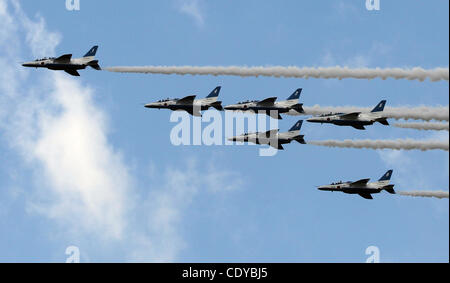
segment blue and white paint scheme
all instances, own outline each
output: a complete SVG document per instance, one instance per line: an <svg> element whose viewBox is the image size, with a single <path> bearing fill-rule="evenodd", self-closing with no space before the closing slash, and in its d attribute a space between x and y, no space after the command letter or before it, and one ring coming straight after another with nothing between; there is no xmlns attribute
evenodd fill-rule
<svg viewBox="0 0 450 283"><path fill-rule="evenodd" d="M363 179L353 182L352 181L342 182L342 181L328 185L323 186L319 186L318 189L322 191L336 191L345 193L350 194L357 194L366 199L373 199L372 194L379 193L384 190L391 194L395 194L394 185L389 183L392 176L393 170L389 170L376 182L370 182L369 183L370 179Z"/></svg>
<svg viewBox="0 0 450 283"><path fill-rule="evenodd" d="M361 112L343 113L333 113L316 116L307 119L308 122L317 123L327 123L336 125L341 126L350 126L355 128L359 130L365 130L365 126L372 125L376 122L380 123L387 126L389 125L387 117L383 115L383 112L386 104L386 100L382 100L371 112L367 112L365 113Z"/></svg>
<svg viewBox="0 0 450 283"><path fill-rule="evenodd" d="M265 114L275 119L282 119L280 114L297 115L304 113L303 104L299 103L298 102L303 88L299 88L286 100L277 102L277 97L273 97L262 100L254 100L252 101L248 100L224 107L225 110L233 111L237 111L250 112L261 114Z"/></svg>
<svg viewBox="0 0 450 283"><path fill-rule="evenodd" d="M62 70L69 74L73 76L80 76L77 70L82 70L89 66L97 70L101 70L97 60L95 58L96 53L98 49L98 46L94 46L81 58L72 58L72 54L66 54L56 58L55 57L49 58L38 59L34 61L28 62L23 63L22 66L26 67L39 68L46 68L52 70Z"/></svg>
<svg viewBox="0 0 450 283"><path fill-rule="evenodd" d="M300 135L300 131L304 120L300 120L287 132L279 133L279 129L275 129L264 132L250 133L246 133L242 135L233 137L228 139L229 141L240 142L249 142L257 144L265 144L280 150L284 149L282 145L291 143L292 141L296 141L301 144L306 144L304 139L304 135Z"/></svg>
<svg viewBox="0 0 450 283"><path fill-rule="evenodd" d="M158 102L149 103L145 105L146 108L161 109L168 109L174 111L185 111L192 115L196 117L202 117L201 111L207 110L211 108L214 108L220 111L223 111L222 102L217 100L221 90L221 86L217 86L206 98L200 99L196 99L196 95L191 95L180 99L176 98L172 99L169 98L157 101Z"/></svg>

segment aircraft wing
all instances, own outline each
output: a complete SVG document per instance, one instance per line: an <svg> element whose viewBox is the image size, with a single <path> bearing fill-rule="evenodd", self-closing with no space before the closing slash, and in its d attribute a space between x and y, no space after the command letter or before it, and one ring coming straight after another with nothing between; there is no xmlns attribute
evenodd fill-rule
<svg viewBox="0 0 450 283"><path fill-rule="evenodd" d="M55 62L64 63L69 63L72 57L72 54L66 54L64 55L63 55L53 60L57 61Z"/></svg>
<svg viewBox="0 0 450 283"><path fill-rule="evenodd" d="M274 148L280 150L284 150L284 146L283 148L282 144L278 143L277 145L270 143L269 145Z"/></svg>
<svg viewBox="0 0 450 283"><path fill-rule="evenodd" d="M188 96L178 100L176 103L177 104L193 104L196 97L196 95L191 95L193 96Z"/></svg>
<svg viewBox="0 0 450 283"><path fill-rule="evenodd" d="M190 108L184 111L188 112L191 115L195 117L202 117L202 114L197 110L192 109L194 108Z"/></svg>
<svg viewBox="0 0 450 283"><path fill-rule="evenodd" d="M275 102L277 99L277 97L270 97L272 98L268 98L258 102L257 105L258 106L273 106Z"/></svg>
<svg viewBox="0 0 450 283"><path fill-rule="evenodd" d="M80 74L75 70L64 70L65 72L73 76L80 76Z"/></svg>
<svg viewBox="0 0 450 283"><path fill-rule="evenodd" d="M359 193L360 196L366 199L373 199L372 195L368 193Z"/></svg>
<svg viewBox="0 0 450 283"><path fill-rule="evenodd" d="M279 115L278 111L270 111L265 113L273 119L282 120L282 118L280 114Z"/></svg>
<svg viewBox="0 0 450 283"><path fill-rule="evenodd" d="M267 138L276 136L278 134L279 130L280 129L273 129L275 130L270 130L264 133L263 136L264 134Z"/></svg>
<svg viewBox="0 0 450 283"><path fill-rule="evenodd" d="M352 186L359 186L359 185L363 186L367 185L367 183L371 180L369 179L362 179L355 182L353 182L349 185Z"/></svg>
<svg viewBox="0 0 450 283"><path fill-rule="evenodd" d="M358 118L358 116L362 113L360 112L354 112L352 113L344 114L340 116L340 118L345 119L349 119L349 120Z"/></svg>

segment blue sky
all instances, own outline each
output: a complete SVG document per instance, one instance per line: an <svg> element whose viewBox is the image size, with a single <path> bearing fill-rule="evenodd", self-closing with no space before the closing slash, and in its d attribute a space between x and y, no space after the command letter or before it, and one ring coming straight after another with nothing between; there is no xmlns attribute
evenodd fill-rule
<svg viewBox="0 0 450 283"><path fill-rule="evenodd" d="M75 57L83 55L95 44L100 46L97 56L102 66L141 65L253 65L383 67L448 67L449 58L448 1L381 1L381 11L367 11L364 1L221 1L187 0L118 2L81 0L81 11L66 11L64 1L53 2L0 0L0 59L2 67L0 82L0 262L64 262L66 246L79 246L82 262L127 261L238 262L364 262L366 247L379 246L382 262L449 262L449 200L412 198L380 194L372 201L349 195L316 191L315 186L339 180L378 179L387 169L394 169L393 182L398 190L448 190L449 155L446 151L404 152L325 148L292 144L274 157L260 157L256 146L173 146L170 142L170 112L146 110L141 104L167 97L181 97L194 93L205 97L217 84L222 86L221 100L227 105L246 99L260 99L273 96L286 99L296 88L303 87L301 102L306 105L334 105L374 106L382 99L388 99L388 106L449 106L449 82L423 82L399 80L344 80L171 76L82 71L80 79L46 70L23 70L18 63L37 57L73 53ZM393 128L376 125L363 132L348 128L305 124L302 130L307 139L366 139L425 138L448 139L448 134ZM287 116L279 125L282 130L290 128L299 118Z"/></svg>

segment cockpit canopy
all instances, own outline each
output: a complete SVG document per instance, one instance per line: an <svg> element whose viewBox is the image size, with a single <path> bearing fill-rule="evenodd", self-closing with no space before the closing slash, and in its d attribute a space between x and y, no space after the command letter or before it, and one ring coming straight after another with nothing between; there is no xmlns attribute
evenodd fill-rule
<svg viewBox="0 0 450 283"><path fill-rule="evenodd" d="M258 100L248 100L246 101L239 102L236 104L240 105L245 104L258 102Z"/></svg>
<svg viewBox="0 0 450 283"><path fill-rule="evenodd" d="M346 183L350 183L348 182L339 181L339 182L332 183L331 185L340 185Z"/></svg>
<svg viewBox="0 0 450 283"><path fill-rule="evenodd" d="M40 61L51 60L56 58L54 57L45 57L41 59L37 59L35 60L36 62Z"/></svg>
<svg viewBox="0 0 450 283"><path fill-rule="evenodd" d="M156 102L166 102L174 100L175 101L179 99L172 99L168 98L166 99L159 100Z"/></svg>

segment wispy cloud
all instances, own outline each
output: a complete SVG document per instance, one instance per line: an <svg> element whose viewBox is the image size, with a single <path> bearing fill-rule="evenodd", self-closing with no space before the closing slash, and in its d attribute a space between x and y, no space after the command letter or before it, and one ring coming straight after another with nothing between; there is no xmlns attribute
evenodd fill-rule
<svg viewBox="0 0 450 283"><path fill-rule="evenodd" d="M33 70L33 76L17 66L23 49L31 49L34 56L53 54L61 36L48 30L44 19L31 20L22 11L18 1L0 0L0 25L5 28L0 38L0 62L6 62L0 74L0 129L9 146L23 157L25 167L33 173L25 188L28 212L54 221L58 234L69 235L80 243L110 250L117 248L123 251L122 258L132 261L174 261L186 244L179 229L185 211L199 192L219 192L221 187L231 187L224 176L235 175L221 167L214 183L202 177L210 174L191 161L185 166L165 169L153 168L152 171L158 170L159 180L146 183L145 190L140 190L140 185L130 168L123 159L121 151L113 145L109 139L108 114L94 102L95 93L91 88L63 73L45 73ZM88 251L91 258L95 258L92 251Z"/></svg>
<svg viewBox="0 0 450 283"><path fill-rule="evenodd" d="M189 16L195 21L198 26L203 26L205 21L205 17L203 13L203 9L200 0L178 0L177 3L177 7L179 11L180 12Z"/></svg>

